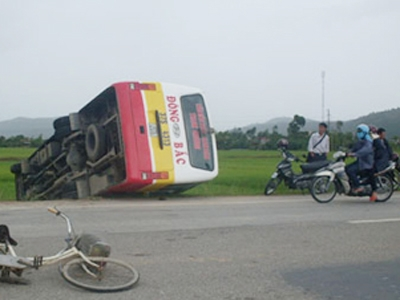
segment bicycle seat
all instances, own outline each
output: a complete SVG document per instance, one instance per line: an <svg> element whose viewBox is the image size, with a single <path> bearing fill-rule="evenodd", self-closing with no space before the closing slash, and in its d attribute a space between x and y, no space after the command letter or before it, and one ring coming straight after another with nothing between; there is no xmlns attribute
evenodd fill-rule
<svg viewBox="0 0 400 300"><path fill-rule="evenodd" d="M16 246L18 243L10 236L10 232L8 226L3 224L1 224L0 227L0 243L6 243L7 240L12 246Z"/></svg>
<svg viewBox="0 0 400 300"><path fill-rule="evenodd" d="M320 169L329 165L330 161L326 160L324 161L320 161L308 163L303 164L300 166L302 170L303 173L312 173Z"/></svg>

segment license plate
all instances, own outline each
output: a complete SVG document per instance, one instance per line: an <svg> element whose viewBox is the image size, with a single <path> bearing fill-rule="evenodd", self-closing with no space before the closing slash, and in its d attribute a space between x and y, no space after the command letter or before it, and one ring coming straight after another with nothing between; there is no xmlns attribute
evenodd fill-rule
<svg viewBox="0 0 400 300"><path fill-rule="evenodd" d="M149 133L151 137L156 137L158 136L157 125L152 123L150 123L149 126Z"/></svg>

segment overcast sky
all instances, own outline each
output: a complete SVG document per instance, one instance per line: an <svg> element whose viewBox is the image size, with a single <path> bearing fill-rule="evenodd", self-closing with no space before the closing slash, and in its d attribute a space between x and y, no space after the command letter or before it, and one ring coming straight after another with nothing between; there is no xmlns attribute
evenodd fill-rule
<svg viewBox="0 0 400 300"><path fill-rule="evenodd" d="M399 107L400 89L400 0L204 0L105 0L101 1L75 0L64 1L50 0L0 0L0 121L20 116L31 117L50 117L62 115L77 110L112 83L124 80L164 81L198 87L204 91L209 103L210 113L215 127L220 130L256 122L263 122L275 117L292 116L297 113L316 120L321 120L321 71L325 70L326 108L330 108L332 119L345 120L375 111Z"/></svg>

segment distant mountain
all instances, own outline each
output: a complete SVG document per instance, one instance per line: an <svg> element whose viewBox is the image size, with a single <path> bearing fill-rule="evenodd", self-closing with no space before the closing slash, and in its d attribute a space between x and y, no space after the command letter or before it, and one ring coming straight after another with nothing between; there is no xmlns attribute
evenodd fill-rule
<svg viewBox="0 0 400 300"><path fill-rule="evenodd" d="M23 135L29 137L37 137L41 135L45 138L50 137L53 133L53 128L52 123L55 118L28 118L20 117L13 119L4 121L0 121L0 136L11 137L9 136ZM356 126L361 123L372 124L378 127L384 127L387 131L389 137L400 136L400 108L398 108L379 112L375 112L365 116L363 116L353 120L343 121L342 131L346 132L353 131ZM290 117L282 117L272 119L264 123L259 123L251 124L242 128L243 132L256 126L257 132L268 129L271 133L275 125L281 134L286 134L288 125L292 118ZM303 130L308 131L315 131L319 122L311 119L306 119L306 124ZM336 130L336 121L331 121L330 130Z"/></svg>
<svg viewBox="0 0 400 300"><path fill-rule="evenodd" d="M42 134L43 138L49 138L53 133L54 129L52 123L55 118L29 118L20 117L13 119L4 121L0 121L0 136L11 137L9 136L23 135L29 137L37 137Z"/></svg>
<svg viewBox="0 0 400 300"><path fill-rule="evenodd" d="M353 131L356 126L361 123L364 123L369 125L373 125L377 127L384 127L387 131L387 135L390 137L396 136L400 137L400 108L395 108L397 109L393 109L380 112L375 112L368 115L357 118L357 119L344 122L343 131Z"/></svg>
<svg viewBox="0 0 400 300"><path fill-rule="evenodd" d="M375 112L365 116L360 117L356 119L347 121L341 120L343 123L342 132L353 132L358 124L363 123L369 125L373 125L377 127L382 127L386 129L388 137L400 136L400 108L398 108L379 112ZM265 123L259 123L251 124L241 128L244 132L256 126L257 132L266 130L267 128L271 133L275 125L277 126L278 132L282 134L286 134L288 125L291 121L293 119L289 117L273 118ZM301 130L310 131L316 131L319 121L310 119L306 119L306 126ZM330 130L337 130L336 121L331 121Z"/></svg>

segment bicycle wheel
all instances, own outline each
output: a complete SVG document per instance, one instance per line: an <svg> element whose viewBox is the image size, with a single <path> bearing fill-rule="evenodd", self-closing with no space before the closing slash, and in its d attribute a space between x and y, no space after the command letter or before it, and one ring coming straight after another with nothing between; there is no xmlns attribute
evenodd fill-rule
<svg viewBox="0 0 400 300"><path fill-rule="evenodd" d="M89 257L90 261L99 265L98 269L87 264L82 258L73 259L60 268L61 273L64 279L73 285L88 290L98 292L113 292L125 290L132 288L139 280L139 273L131 266L119 260L106 257Z"/></svg>
<svg viewBox="0 0 400 300"><path fill-rule="evenodd" d="M326 176L322 177L316 177L313 181L311 185L310 191L312 196L317 202L322 203L327 203L333 200L337 193L337 188L335 182L330 182L330 177Z"/></svg>
<svg viewBox="0 0 400 300"><path fill-rule="evenodd" d="M394 191L393 184L392 180L387 176L383 175L379 175L376 179L377 185L377 191L378 197L376 201L377 202L385 202L390 199L393 194Z"/></svg>
<svg viewBox="0 0 400 300"><path fill-rule="evenodd" d="M281 179L279 178L271 178L269 182L267 184L265 188L264 193L267 196L273 194L276 190L281 182Z"/></svg>

